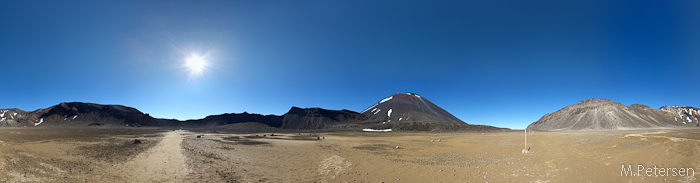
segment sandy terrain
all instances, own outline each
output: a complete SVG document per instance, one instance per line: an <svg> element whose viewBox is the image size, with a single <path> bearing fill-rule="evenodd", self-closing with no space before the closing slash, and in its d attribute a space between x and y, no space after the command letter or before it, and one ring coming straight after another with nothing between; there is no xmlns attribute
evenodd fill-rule
<svg viewBox="0 0 700 183"><path fill-rule="evenodd" d="M0 182L184 182L641 182L695 182L700 173L700 130L600 131L576 132L539 132L527 136L531 154L522 155L525 135L521 132L514 132L485 134L477 133L323 133L319 134L299 133L272 134L268 133L246 134L210 133L187 131L120 130L52 130L0 129ZM681 168L693 168L697 175L674 176L657 171L650 174L637 170L639 164L645 167L674 168L677 174ZM623 165L632 167L631 173L642 176L621 176ZM134 139L144 140L142 144L133 144Z"/></svg>

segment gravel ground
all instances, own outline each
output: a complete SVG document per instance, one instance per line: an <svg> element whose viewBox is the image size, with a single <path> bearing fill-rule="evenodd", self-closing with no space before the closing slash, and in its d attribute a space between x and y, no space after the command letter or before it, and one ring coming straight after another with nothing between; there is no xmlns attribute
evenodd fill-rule
<svg viewBox="0 0 700 183"><path fill-rule="evenodd" d="M0 182L249 182L631 182L694 182L697 176L620 176L622 165L635 165L700 169L700 143L697 130L599 131L573 132L538 132L528 136L529 154L522 154L524 136L522 132L486 133L388 133L333 132L329 133L241 133L198 131L118 130L96 129L0 129ZM143 143L134 144L137 138Z"/></svg>

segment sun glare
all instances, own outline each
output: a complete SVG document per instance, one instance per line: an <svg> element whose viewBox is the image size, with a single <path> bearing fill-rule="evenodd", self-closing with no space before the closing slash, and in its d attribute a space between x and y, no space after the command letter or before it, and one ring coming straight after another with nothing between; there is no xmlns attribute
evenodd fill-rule
<svg viewBox="0 0 700 183"><path fill-rule="evenodd" d="M187 72L187 81L198 81L204 77L205 73L210 73L212 69L215 69L217 59L213 57L215 49L210 47L203 47L198 44L190 43L192 44L185 44L177 46L181 55L178 68L183 71Z"/></svg>
<svg viewBox="0 0 700 183"><path fill-rule="evenodd" d="M189 80L195 79L201 76L205 70L207 68L208 64L206 59L200 56L196 55L193 55L185 59L185 67L189 70L189 74L188 79Z"/></svg>
<svg viewBox="0 0 700 183"><path fill-rule="evenodd" d="M199 57L192 57L187 59L187 67L192 71L201 72L204 68L206 64L205 60Z"/></svg>

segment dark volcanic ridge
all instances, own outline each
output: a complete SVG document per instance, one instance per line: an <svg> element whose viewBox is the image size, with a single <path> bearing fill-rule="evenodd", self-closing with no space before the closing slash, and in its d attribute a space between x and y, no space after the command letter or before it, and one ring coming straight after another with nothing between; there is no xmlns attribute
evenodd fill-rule
<svg viewBox="0 0 700 183"><path fill-rule="evenodd" d="M481 125L470 125L463 122L446 111L419 95L410 93L397 93L380 101L361 113L348 110L331 110L319 108L305 108L293 107L285 114L281 116L244 113L231 113L208 116L202 119L181 121L173 119L163 119L155 118L134 108L118 105L105 105L77 102L63 103L43 109L28 112L18 109L0 109L0 127L99 127L112 128L137 127L182 128L224 128L228 129L240 126L252 127L256 129L269 129L264 126L280 129L301 130L337 129L386 128L398 128L394 131L464 131L471 128L482 130L487 129L504 130L500 128ZM244 125L231 125L233 124L246 124Z"/></svg>
<svg viewBox="0 0 700 183"><path fill-rule="evenodd" d="M692 107L668 106L663 106L659 110L640 104L633 104L628 106L606 99L588 99L563 108L555 112L545 115L539 120L529 125L527 129L538 130L610 130L633 129L664 128L679 128L696 127L700 126L700 110Z"/></svg>

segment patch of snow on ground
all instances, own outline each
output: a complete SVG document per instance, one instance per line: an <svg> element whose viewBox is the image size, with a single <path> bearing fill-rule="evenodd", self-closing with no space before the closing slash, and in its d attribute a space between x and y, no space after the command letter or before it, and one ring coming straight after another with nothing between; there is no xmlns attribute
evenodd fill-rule
<svg viewBox="0 0 700 183"><path fill-rule="evenodd" d="M393 130L391 129L377 130L375 129L363 129L363 132L390 132Z"/></svg>
<svg viewBox="0 0 700 183"><path fill-rule="evenodd" d="M380 101L379 103L383 103L392 99L393 99L393 96L390 96Z"/></svg>
<svg viewBox="0 0 700 183"><path fill-rule="evenodd" d="M4 117L4 116L6 112L7 111L3 111L1 115L0 113L0 117Z"/></svg>
<svg viewBox="0 0 700 183"><path fill-rule="evenodd" d="M377 111L372 114L375 115L381 111L381 109L378 109Z"/></svg>
<svg viewBox="0 0 700 183"><path fill-rule="evenodd" d="M78 116L79 115L76 115L71 119L75 120Z"/></svg>
<svg viewBox="0 0 700 183"><path fill-rule="evenodd" d="M44 121L42 117L41 120L37 123L34 125L37 126L39 125L42 124Z"/></svg>
<svg viewBox="0 0 700 183"><path fill-rule="evenodd" d="M5 121L6 118L3 117L0 121Z"/></svg>
<svg viewBox="0 0 700 183"><path fill-rule="evenodd" d="M401 119L403 118L399 118L399 121L403 120Z"/></svg>
<svg viewBox="0 0 700 183"><path fill-rule="evenodd" d="M674 116L675 121L678 121L676 116L675 118Z"/></svg>
<svg viewBox="0 0 700 183"><path fill-rule="evenodd" d="M687 118L688 122L692 122L692 121L688 116Z"/></svg>
<svg viewBox="0 0 700 183"><path fill-rule="evenodd" d="M374 112L373 113L379 108L375 108L370 112Z"/></svg>
<svg viewBox="0 0 700 183"><path fill-rule="evenodd" d="M388 113L387 114L389 118L392 112L392 109L389 109Z"/></svg>

